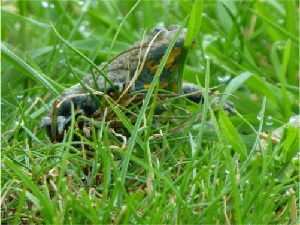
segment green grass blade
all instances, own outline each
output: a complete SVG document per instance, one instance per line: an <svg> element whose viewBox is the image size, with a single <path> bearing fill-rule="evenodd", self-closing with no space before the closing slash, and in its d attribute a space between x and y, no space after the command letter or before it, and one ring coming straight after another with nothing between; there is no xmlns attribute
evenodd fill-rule
<svg viewBox="0 0 300 225"><path fill-rule="evenodd" d="M120 93L119 92L113 84L103 72L99 67L88 58L80 52L75 48L59 34L54 27L52 23L51 24L52 28L57 36L58 36L60 40L64 43L71 49L76 53L82 58L85 60L95 69L103 76L105 80L109 83L116 93Z"/></svg>
<svg viewBox="0 0 300 225"><path fill-rule="evenodd" d="M226 102L229 96L229 95L226 94L234 94L235 91L251 76L252 76L252 73L248 72L245 72L231 80L229 84L227 86L224 92L223 92L224 94L221 99L221 103L222 103Z"/></svg>
<svg viewBox="0 0 300 225"><path fill-rule="evenodd" d="M256 139L250 152L248 156L247 155L247 159L244 163L241 169L241 171L245 171L244 170L250 161L256 150L256 147L260 139L260 133L261 133L264 120L265 111L266 101L267 98L265 96L263 100L261 114L259 115L260 117L260 121L259 128L257 132Z"/></svg>
<svg viewBox="0 0 300 225"><path fill-rule="evenodd" d="M1 13L2 23L7 22L5 21L12 23L14 21L22 21L31 23L36 26L44 29L48 29L52 27L48 24L43 23L33 19L14 13L11 12L3 9L2 7L1 9Z"/></svg>
<svg viewBox="0 0 300 225"><path fill-rule="evenodd" d="M55 215L53 208L53 206L51 202L47 201L47 198L42 194L38 188L24 172L15 165L12 161L8 159L4 159L4 164L12 169L16 174L16 175L20 177L33 192L35 196L39 199L40 203L42 203L41 206L42 206L41 211L46 222L51 224Z"/></svg>
<svg viewBox="0 0 300 225"><path fill-rule="evenodd" d="M189 51L195 37L197 36L201 26L202 16L204 1L202 1L196 0L194 4L191 13L188 26L186 39L183 46L182 51L180 58L180 63L178 67L178 68L177 89L179 94L184 94L183 91L183 85L182 87L183 81L183 73Z"/></svg>
<svg viewBox="0 0 300 225"><path fill-rule="evenodd" d="M208 58L206 66L205 79L205 89L204 98L205 100L203 113L201 122L202 122L203 125L200 128L199 133L196 140L196 151L200 151L201 144L202 142L202 138L204 130L204 125L206 121L208 109L210 107L208 94L209 90L210 74L210 61ZM200 152L196 152L195 155L198 155L199 153Z"/></svg>
<svg viewBox="0 0 300 225"><path fill-rule="evenodd" d="M184 44L184 48L190 48L194 39L198 34L201 26L202 19L202 15L204 3L204 1L196 0L194 3L193 7L191 12L189 21L188 26L186 39Z"/></svg>
<svg viewBox="0 0 300 225"><path fill-rule="evenodd" d="M72 118L71 125L69 129L69 137L68 141L65 146L66 146L66 151L65 149L64 154L61 166L60 167L60 171L57 182L57 189L53 200L54 206L54 210L56 210L57 206L57 202L61 191L63 182L63 178L65 174L66 169L69 156L69 152L71 147L73 137L75 122L75 114L74 105L73 103L71 108L72 112Z"/></svg>
<svg viewBox="0 0 300 225"><path fill-rule="evenodd" d="M240 136L237 131L223 111L222 107L219 107L220 112L219 113L220 117L220 121L222 125L222 128L225 133L226 134L229 141L232 146L232 147L236 152L237 153L241 155L241 159L242 161L246 159L247 151L246 147Z"/></svg>
<svg viewBox="0 0 300 225"><path fill-rule="evenodd" d="M286 81L286 73L289 60L290 56L290 48L291 44L290 39L287 41L286 48L284 53L283 62L281 67L280 78L280 82L282 91L284 106L285 107L281 110L284 112L282 112L286 119L290 118L292 113L291 114L290 100L287 93L287 90L285 85Z"/></svg>
<svg viewBox="0 0 300 225"><path fill-rule="evenodd" d="M286 152L286 158L284 163L290 163L294 156L295 157L296 155L298 151L299 153L299 128L297 128L293 126L288 126L287 134L286 136L286 140L283 146Z"/></svg>
<svg viewBox="0 0 300 225"><path fill-rule="evenodd" d="M186 23L187 19L186 17L182 24L180 29L177 32L177 33L170 44L163 58L155 75L148 91L142 107L140 111L130 140L128 146L127 151L129 155L130 155L132 151L135 144L136 139L140 125L148 105L150 101L151 96L153 92L157 82L157 80L162 71L171 51L179 35ZM124 160L124 162L120 176L121 176L122 182L124 185L127 170L129 161L129 157L127 155Z"/></svg>
<svg viewBox="0 0 300 225"><path fill-rule="evenodd" d="M26 184L23 188L23 189L20 199L16 215L14 219L13 224L19 224L20 214L21 214L24 203L26 190Z"/></svg>
<svg viewBox="0 0 300 225"><path fill-rule="evenodd" d="M23 60L13 53L11 51L1 44L1 56L2 56L4 60L8 62L31 78L38 81L43 85L47 88L46 89L50 91L55 97L59 95L64 89L63 87L53 81L49 78L43 74L38 73L38 72L31 67L25 62Z"/></svg>
<svg viewBox="0 0 300 225"><path fill-rule="evenodd" d="M266 17L262 15L258 12L254 10L250 9L252 12L258 16L265 22L287 38L289 38L294 42L299 45L299 38L294 35L281 27Z"/></svg>

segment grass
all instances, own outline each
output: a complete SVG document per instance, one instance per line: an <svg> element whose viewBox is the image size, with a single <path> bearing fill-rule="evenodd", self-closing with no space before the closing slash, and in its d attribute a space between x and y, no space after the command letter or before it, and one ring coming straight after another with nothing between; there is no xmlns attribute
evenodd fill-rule
<svg viewBox="0 0 300 225"><path fill-rule="evenodd" d="M278 140L271 137L272 132L290 121L292 116L299 114L299 14L297 1L207 1L195 4L191 1L68 1L25 1L7 2L3 1L1 11L2 18L1 63L2 80L1 91L1 223L98 224L112 223L149 224L172 223L185 224L271 224L299 224L299 128L286 126ZM202 105L181 99L165 99L164 103L175 116L187 116L180 119L159 119L159 129L151 127L155 105L150 93L157 97L158 90L156 85L159 69L148 93L143 106L133 106L127 109L137 116L133 124L123 109L115 107L111 100L110 106L127 129L117 139L107 123L101 121L94 124L97 129L89 139L74 143L73 136L80 133L75 128L75 119L61 143L51 143L44 130L39 129L40 120L47 112L56 96L89 74L94 66L110 60L135 42L142 39L145 27L148 35L152 28L161 22L167 27L171 24L181 24L185 22L187 27L195 27L188 38L190 42L195 34L198 40L179 69L179 78L206 87L206 96L209 87L225 84L217 89L221 94L221 102L231 101L235 104L236 114L231 115L217 108L213 112L207 101ZM269 133L263 141L261 132ZM200 17L201 25L197 33Z"/></svg>

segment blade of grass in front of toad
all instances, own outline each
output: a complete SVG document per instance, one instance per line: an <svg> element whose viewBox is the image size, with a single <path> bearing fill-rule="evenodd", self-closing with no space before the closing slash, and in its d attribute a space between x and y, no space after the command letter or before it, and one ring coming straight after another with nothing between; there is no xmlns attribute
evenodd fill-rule
<svg viewBox="0 0 300 225"><path fill-rule="evenodd" d="M179 94L184 94L183 91L183 73L189 51L193 43L194 38L197 36L201 26L202 16L204 1L195 1L195 2L192 9L189 21L187 32L186 39L183 46L182 51L180 58L180 63L178 67L178 68L177 89Z"/></svg>
<svg viewBox="0 0 300 225"><path fill-rule="evenodd" d="M135 144L137 135L138 135L138 131L145 112L150 101L151 96L153 92L157 82L157 80L163 69L171 51L179 35L186 23L187 19L187 17L186 17L182 24L180 29L177 32L175 36L171 42L163 58L155 75L148 91L142 107L138 115L138 116L131 138L129 142L127 151L130 156L132 154L131 153ZM120 176L122 180L122 184L124 185L129 161L129 157L127 156L126 156L123 163L122 170ZM121 208L121 202L118 202L118 208ZM181 198L180 196L176 196L183 202L184 202ZM119 192L119 200L121 199L120 196L121 196L121 192Z"/></svg>

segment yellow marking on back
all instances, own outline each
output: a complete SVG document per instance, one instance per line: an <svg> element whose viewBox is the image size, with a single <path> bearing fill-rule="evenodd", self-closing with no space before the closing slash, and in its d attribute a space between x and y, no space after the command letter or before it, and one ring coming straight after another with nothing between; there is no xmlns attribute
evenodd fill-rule
<svg viewBox="0 0 300 225"><path fill-rule="evenodd" d="M169 84L169 82L165 82L160 84L159 85L159 89L163 89L167 87Z"/></svg>
<svg viewBox="0 0 300 225"><path fill-rule="evenodd" d="M176 70L177 66L178 63L177 62L174 66L173 64L176 57L181 55L182 49L182 47L177 47L179 48L174 48L170 53L165 65L164 69L169 70L172 72L174 72ZM152 66L154 62L153 60L146 63L146 68L149 68L151 74L155 74L160 64L153 66ZM162 61L163 57L164 56L162 56L159 61L160 62Z"/></svg>
<svg viewBox="0 0 300 225"><path fill-rule="evenodd" d="M169 84L169 82L163 82L165 83L160 83L159 85L159 89L163 89L167 87ZM144 87L145 89L149 89L151 85L151 83L149 84L145 84Z"/></svg>
<svg viewBox="0 0 300 225"><path fill-rule="evenodd" d="M145 65L147 69L148 68L150 69L154 66L152 66L154 62L154 60L152 60L148 62L147 61Z"/></svg>
<svg viewBox="0 0 300 225"><path fill-rule="evenodd" d="M151 85L151 83L149 84L145 84L144 87L145 89L149 89Z"/></svg>
<svg viewBox="0 0 300 225"><path fill-rule="evenodd" d="M176 64L172 66L169 70L171 72L177 71L176 70L178 66L178 64Z"/></svg>
<svg viewBox="0 0 300 225"><path fill-rule="evenodd" d="M80 110L80 106L78 105L75 110L76 111ZM70 110L70 115L72 112L72 110Z"/></svg>
<svg viewBox="0 0 300 225"><path fill-rule="evenodd" d="M167 69L167 70L172 67L173 64L176 57L181 55L182 49L182 47L178 47L178 48L173 49L171 52L165 65L165 69ZM160 61L160 63L162 59L161 57Z"/></svg>
<svg viewBox="0 0 300 225"><path fill-rule="evenodd" d="M177 91L177 83L174 83L172 89L172 90L175 94L179 93Z"/></svg>

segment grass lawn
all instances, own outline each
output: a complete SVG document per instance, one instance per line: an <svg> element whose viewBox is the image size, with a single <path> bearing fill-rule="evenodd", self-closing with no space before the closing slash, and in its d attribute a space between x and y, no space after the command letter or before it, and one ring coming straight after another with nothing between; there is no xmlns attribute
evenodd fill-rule
<svg viewBox="0 0 300 225"><path fill-rule="evenodd" d="M299 1L228 1L222 0L200 1L126 1L23 1L2 1L1 18L1 223L6 224L121 224L299 224L299 127L299 120L293 120L299 113ZM153 83L143 103L127 109L114 107L109 109L114 111L124 128L111 129L110 120L94 122L96 127L89 139L82 137L80 141L74 141L74 135L80 135L74 119L62 142L52 143L40 123L56 97L62 92L92 73L93 66L108 61L134 43L143 39L144 31L147 35L154 26L161 25L167 27L173 23L189 27L187 39L197 37L196 44L179 66L178 80L197 84L206 89L203 94L207 96L209 88L219 96L222 103L229 101L235 104L235 113L230 113L215 106L213 112L207 101L199 105L183 98L166 98L162 100L167 109L160 120L153 118L154 106L159 104L150 97L152 93L156 96L158 90ZM127 116L130 111L135 116L134 122ZM280 135L275 136L281 126ZM155 122L159 127L152 126Z"/></svg>

